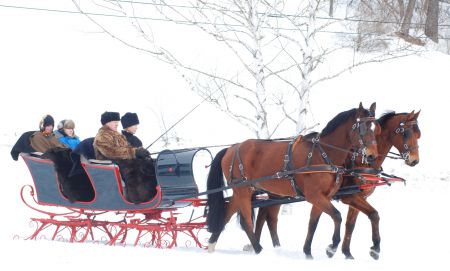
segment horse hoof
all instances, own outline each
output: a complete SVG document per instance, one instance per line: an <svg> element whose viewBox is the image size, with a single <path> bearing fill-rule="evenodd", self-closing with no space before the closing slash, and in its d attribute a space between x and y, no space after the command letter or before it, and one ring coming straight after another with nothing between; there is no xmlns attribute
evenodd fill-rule
<svg viewBox="0 0 450 271"><path fill-rule="evenodd" d="M307 254L305 255L306 259L311 260L313 260L313 256L311 254Z"/></svg>
<svg viewBox="0 0 450 271"><path fill-rule="evenodd" d="M329 245L326 250L326 253L329 258L332 258L336 252L337 248L335 248L331 245Z"/></svg>
<svg viewBox="0 0 450 271"><path fill-rule="evenodd" d="M209 253L213 253L215 250L216 242L214 243L209 243L208 246L208 251Z"/></svg>
<svg viewBox="0 0 450 271"><path fill-rule="evenodd" d="M354 257L350 254L346 255L345 254L345 258L349 260L354 260Z"/></svg>
<svg viewBox="0 0 450 271"><path fill-rule="evenodd" d="M370 255L373 259L378 260L379 258L379 256L380 252L373 249L370 250Z"/></svg>
<svg viewBox="0 0 450 271"><path fill-rule="evenodd" d="M262 251L262 246L258 245L259 246L255 249L255 253L258 254Z"/></svg>
<svg viewBox="0 0 450 271"><path fill-rule="evenodd" d="M248 251L249 252L254 251L253 246L250 244L248 244L243 247L243 251Z"/></svg>

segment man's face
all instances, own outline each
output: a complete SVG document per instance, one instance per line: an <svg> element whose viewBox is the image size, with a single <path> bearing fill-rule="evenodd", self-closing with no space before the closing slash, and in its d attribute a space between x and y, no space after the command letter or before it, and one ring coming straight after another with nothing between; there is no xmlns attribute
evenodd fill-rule
<svg viewBox="0 0 450 271"><path fill-rule="evenodd" d="M138 128L138 125L132 125L134 126L127 127L125 130L132 134L135 134Z"/></svg>
<svg viewBox="0 0 450 271"><path fill-rule="evenodd" d="M45 126L44 129L44 133L49 134L53 132L53 127L54 129L53 125L47 125L49 126Z"/></svg>
<svg viewBox="0 0 450 271"><path fill-rule="evenodd" d="M119 121L111 121L107 123L106 122L106 126L112 130L114 131L118 131L117 130L119 124Z"/></svg>

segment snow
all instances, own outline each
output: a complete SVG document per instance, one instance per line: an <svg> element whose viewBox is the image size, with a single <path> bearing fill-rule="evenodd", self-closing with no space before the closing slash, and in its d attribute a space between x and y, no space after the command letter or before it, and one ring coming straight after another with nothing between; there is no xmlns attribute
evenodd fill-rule
<svg viewBox="0 0 450 271"><path fill-rule="evenodd" d="M418 166L411 168L398 161L386 161L385 170L408 179L406 186L399 184L378 188L369 201L380 213L381 255L377 262L370 257L371 233L369 220L361 214L354 231L351 248L356 260L345 260L339 249L332 260L326 256L325 249L330 242L333 228L331 218L322 215L312 246L313 260L306 260L301 250L305 236L310 207L309 203L294 204L292 215L280 215L279 228L281 248L273 248L266 228L263 232L262 241L263 250L259 256L241 249L249 241L233 220L221 236L213 255L199 248L181 246L170 250L127 246L111 247L96 243L75 244L66 242L41 240L35 241L23 240L33 231L29 226L29 218L38 215L25 207L19 197L21 186L32 183L31 177L23 161L13 161L8 153L22 131L35 130L42 115L50 112L56 119L71 118L77 123L76 132L83 138L94 136L99 126L100 114L104 111L137 112L141 120L138 136L148 145L161 134L160 114L164 114L166 125L171 125L202 100L187 90L186 84L169 68L159 65L150 57L127 48L98 33L92 33L95 29L82 16L7 9L0 7L0 69L2 97L0 101L0 160L3 179L3 194L0 200L3 207L0 236L3 266L52 270L106 269L179 269L188 270L212 268L234 270L250 267L255 270L288 269L321 270L366 270L419 269L448 270L446 247L449 243L450 171L446 166L447 138L450 131L447 118L447 101L444 96L448 89L448 72L450 68L450 56L433 51L387 62L366 65L319 86L310 94L316 120L323 125L337 113L357 106L361 100L366 107L376 100L378 114L388 110L403 112L422 110L419 121L423 137L419 140L421 160ZM233 143L253 136L208 104L204 104L173 129L185 139L182 143L185 147ZM339 202L333 202L345 218L347 206ZM156 143L150 150L161 151L160 143ZM345 231L342 223L341 238ZM199 178L200 187L204 179Z"/></svg>

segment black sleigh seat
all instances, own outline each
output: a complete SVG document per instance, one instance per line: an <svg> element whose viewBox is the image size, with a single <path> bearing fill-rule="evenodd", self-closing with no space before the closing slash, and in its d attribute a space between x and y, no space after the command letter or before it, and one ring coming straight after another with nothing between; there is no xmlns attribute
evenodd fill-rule
<svg viewBox="0 0 450 271"><path fill-rule="evenodd" d="M54 164L51 160L28 154L21 153L21 155L31 173L36 190L37 202L43 205L61 206L68 207L97 210L137 211L149 209L154 209L179 208L188 206L192 204L189 200L185 200L198 193L198 188L193 175L193 161L195 154L201 149L190 149L186 150L166 150L161 152L157 157L155 167L157 184L155 196L146 202L136 204L128 201L125 197L123 192L121 175L118 165L108 161L82 160L81 163L91 182L95 192L94 198L90 201L85 202L77 201L70 201L63 193L58 179L58 175L55 169Z"/></svg>

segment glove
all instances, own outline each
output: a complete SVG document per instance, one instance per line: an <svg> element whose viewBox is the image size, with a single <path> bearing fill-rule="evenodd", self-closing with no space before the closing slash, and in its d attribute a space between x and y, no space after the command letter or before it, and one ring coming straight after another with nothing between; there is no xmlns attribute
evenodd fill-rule
<svg viewBox="0 0 450 271"><path fill-rule="evenodd" d="M150 153L147 149L141 148L137 148L135 152L135 154L136 158L140 159L144 159L148 157L150 157Z"/></svg>

